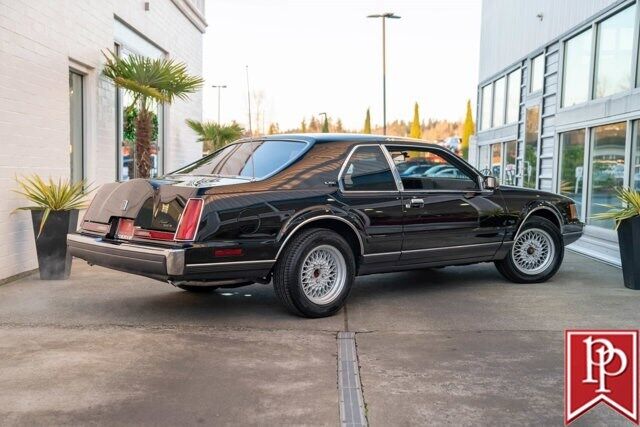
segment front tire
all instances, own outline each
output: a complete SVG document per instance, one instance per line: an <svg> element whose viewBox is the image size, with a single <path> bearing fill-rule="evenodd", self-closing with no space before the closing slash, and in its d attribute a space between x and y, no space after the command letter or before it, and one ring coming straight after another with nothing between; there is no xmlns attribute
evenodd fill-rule
<svg viewBox="0 0 640 427"><path fill-rule="evenodd" d="M343 237L332 231L325 229L310 229L302 232L294 237L284 250L275 268L273 280L275 292L280 301L288 311L301 317L315 318L331 316L341 309L349 293L355 277L355 259L352 249Z"/></svg>
<svg viewBox="0 0 640 427"><path fill-rule="evenodd" d="M510 281L518 283L534 283L545 282L556 274L562 262L564 254L564 247L560 230L550 221L541 217L532 217L525 223L517 236L511 249L504 259L495 262L496 267L501 274Z"/></svg>

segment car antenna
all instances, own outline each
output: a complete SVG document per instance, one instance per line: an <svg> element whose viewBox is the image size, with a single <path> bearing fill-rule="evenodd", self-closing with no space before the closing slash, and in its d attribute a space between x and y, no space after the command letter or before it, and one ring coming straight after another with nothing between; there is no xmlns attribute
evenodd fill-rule
<svg viewBox="0 0 640 427"><path fill-rule="evenodd" d="M245 66L246 72L247 89L248 107L249 130L250 134L251 154L252 181L256 180L255 179L255 172L254 151L253 138L251 118L251 110L250 91L249 78L248 65Z"/></svg>

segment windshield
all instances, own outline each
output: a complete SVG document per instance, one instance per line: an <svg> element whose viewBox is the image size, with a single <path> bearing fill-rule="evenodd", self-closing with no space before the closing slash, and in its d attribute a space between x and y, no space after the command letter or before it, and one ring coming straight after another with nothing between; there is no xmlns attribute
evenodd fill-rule
<svg viewBox="0 0 640 427"><path fill-rule="evenodd" d="M246 142L230 145L208 156L170 174L184 174L197 176L206 175L240 176L241 177L261 179L268 176L284 167L299 157L308 144L303 142L278 140Z"/></svg>

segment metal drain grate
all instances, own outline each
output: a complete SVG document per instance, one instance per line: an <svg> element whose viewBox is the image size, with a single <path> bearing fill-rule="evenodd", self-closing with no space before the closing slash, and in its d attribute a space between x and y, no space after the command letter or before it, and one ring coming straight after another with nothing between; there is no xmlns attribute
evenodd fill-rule
<svg viewBox="0 0 640 427"><path fill-rule="evenodd" d="M351 332L339 332L337 336L338 352L338 382L340 397L340 414L342 426L367 426L363 397L359 373L357 356L355 342L355 333Z"/></svg>

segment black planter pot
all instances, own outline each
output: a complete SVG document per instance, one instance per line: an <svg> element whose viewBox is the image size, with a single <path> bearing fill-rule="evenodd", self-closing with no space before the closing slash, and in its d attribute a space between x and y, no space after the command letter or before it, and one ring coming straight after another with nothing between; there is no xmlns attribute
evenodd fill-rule
<svg viewBox="0 0 640 427"><path fill-rule="evenodd" d="M71 263L71 257L67 249L66 237L68 232L74 232L77 226L78 210L64 211L52 211L49 215L41 234L38 238L38 234L43 214L43 210L31 210L32 220L38 260L40 279L45 280L59 280L68 278L70 273Z"/></svg>
<svg viewBox="0 0 640 427"><path fill-rule="evenodd" d="M628 288L636 290L640 290L640 216L622 221L618 229L618 236L623 272L624 285Z"/></svg>

